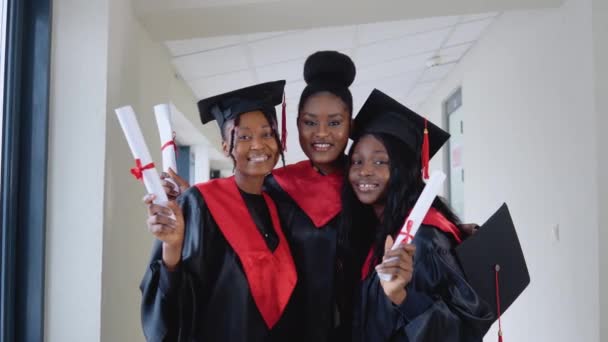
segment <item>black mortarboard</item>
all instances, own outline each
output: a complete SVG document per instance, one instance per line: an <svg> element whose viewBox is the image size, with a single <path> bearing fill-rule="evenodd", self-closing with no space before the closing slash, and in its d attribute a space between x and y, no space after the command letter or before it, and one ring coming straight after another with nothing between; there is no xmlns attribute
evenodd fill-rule
<svg viewBox="0 0 608 342"><path fill-rule="evenodd" d="M382 133L391 135L401 140L415 152L421 151L423 167L425 171L425 178L428 178L428 160L433 157L436 153L450 137L450 134L446 132L434 124L384 93L374 88L354 120L353 139L369 133Z"/></svg>
<svg viewBox="0 0 608 342"><path fill-rule="evenodd" d="M505 312L530 283L530 278L523 253L507 205L503 204L487 221L479 230L456 248L456 253L468 281L480 297L486 301L498 317ZM503 334L499 330L499 335Z"/></svg>
<svg viewBox="0 0 608 342"><path fill-rule="evenodd" d="M240 114L253 111L260 110L269 115L276 121L276 115L275 106L283 103L285 80L279 80L281 81L267 82L243 88L218 95L201 100L198 103L199 112L202 123L205 124L213 120L217 120L220 129L223 129L224 123L229 120L235 119ZM285 139L286 132L282 132L283 139Z"/></svg>

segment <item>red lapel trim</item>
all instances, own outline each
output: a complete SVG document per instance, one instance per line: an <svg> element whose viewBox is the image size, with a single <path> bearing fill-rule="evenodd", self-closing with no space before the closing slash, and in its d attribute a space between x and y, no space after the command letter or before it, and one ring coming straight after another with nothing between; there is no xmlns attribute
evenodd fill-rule
<svg viewBox="0 0 608 342"><path fill-rule="evenodd" d="M256 305L269 329L273 327L281 316L289 300L297 281L297 274L290 250L280 225L278 213L274 203L267 194L263 193L264 198L269 210L274 229L279 239L279 244L274 252L270 251L256 226L238 189L234 177L218 179L196 186L203 196L212 216L228 242L238 256L246 275L251 293Z"/></svg>
<svg viewBox="0 0 608 342"><path fill-rule="evenodd" d="M342 210L340 192L343 181L343 173L341 172L329 175L322 175L313 168L309 160L305 160L273 171L273 176L281 187L296 203L306 214L317 228L322 228Z"/></svg>

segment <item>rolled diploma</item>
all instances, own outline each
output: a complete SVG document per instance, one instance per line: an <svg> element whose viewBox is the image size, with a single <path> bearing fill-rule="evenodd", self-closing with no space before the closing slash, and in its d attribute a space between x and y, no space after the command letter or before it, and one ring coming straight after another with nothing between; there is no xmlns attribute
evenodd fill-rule
<svg viewBox="0 0 608 342"><path fill-rule="evenodd" d="M134 159L140 159L142 167L152 162L150 154L135 116L135 114L131 106L126 106L114 110L115 111L126 138ZM156 197L153 203L165 206L168 200L160 179L159 175L155 167L143 171L143 181L148 193L154 194Z"/></svg>
<svg viewBox="0 0 608 342"><path fill-rule="evenodd" d="M161 104L154 106L154 111L160 136L161 146L165 146L165 144L173 140L173 130L171 120L170 108L168 104ZM163 166L163 171L168 173L170 167L175 173L178 173L176 158L176 146L171 146L171 145L161 149ZM174 186L175 191L180 192L180 189L176 182L171 178L165 178L166 181L171 182Z"/></svg>
<svg viewBox="0 0 608 342"><path fill-rule="evenodd" d="M416 233L429 210L434 200L438 195L447 176L441 171L433 171L422 192L405 222L391 249L393 250L403 243L410 243ZM385 281L391 281L391 276L390 275L378 272L379 278ZM396 257L386 259L383 263L395 260ZM408 233L408 225L410 226Z"/></svg>
<svg viewBox="0 0 608 342"><path fill-rule="evenodd" d="M162 146L171 141L173 141L173 132L171 121L170 110L168 104L161 104L154 106L154 110ZM169 168L173 169L174 172L178 173L176 161L176 155L175 153L176 147L172 146L167 146L162 151L163 171L168 172Z"/></svg>

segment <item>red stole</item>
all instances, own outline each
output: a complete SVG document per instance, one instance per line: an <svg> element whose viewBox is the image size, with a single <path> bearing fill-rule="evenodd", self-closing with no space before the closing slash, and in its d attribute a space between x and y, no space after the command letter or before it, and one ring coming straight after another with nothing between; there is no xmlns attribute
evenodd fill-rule
<svg viewBox="0 0 608 342"><path fill-rule="evenodd" d="M288 166L273 170L273 176L281 187L296 203L306 214L317 228L321 228L337 215L342 210L340 194L343 181L343 173L340 172L329 175L323 175L316 171L309 160L305 160Z"/></svg>
<svg viewBox="0 0 608 342"><path fill-rule="evenodd" d="M243 267L253 299L265 322L270 330L280 318L289 300L297 281L297 276L290 250L281 228L276 207L274 203L267 194L263 193L264 198L268 207L274 229L279 239L279 243L274 252L270 250L255 224L251 216L233 177L218 179L196 186L201 193L216 223L229 244L237 255Z"/></svg>
<svg viewBox="0 0 608 342"><path fill-rule="evenodd" d="M450 221L442 214L434 208L430 208L422 223L422 224L432 226L444 232L449 234L454 237L459 245L462 241L459 229ZM364 280L369 275L369 271L372 257L373 257L373 246L369 252L367 256L361 271L361 280Z"/></svg>

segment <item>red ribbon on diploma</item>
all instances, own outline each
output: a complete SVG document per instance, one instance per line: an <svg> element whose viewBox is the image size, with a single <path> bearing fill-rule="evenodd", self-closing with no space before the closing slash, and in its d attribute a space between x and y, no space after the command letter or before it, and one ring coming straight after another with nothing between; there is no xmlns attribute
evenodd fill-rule
<svg viewBox="0 0 608 342"><path fill-rule="evenodd" d="M137 180L141 180L143 176L143 171L147 170L148 169L152 169L155 167L153 161L148 164L144 166L143 167L140 159L135 159L136 167L130 170Z"/></svg>
<svg viewBox="0 0 608 342"><path fill-rule="evenodd" d="M177 148L175 143L174 140L169 140L168 142L164 144L161 148L161 150L163 150L169 146L173 145L174 150L177 151Z"/></svg>
<svg viewBox="0 0 608 342"><path fill-rule="evenodd" d="M175 152L177 155L177 146L175 142L175 136L176 136L175 132L173 132L173 136L172 140L170 140L163 145L161 147L161 151L162 151L169 146L173 146Z"/></svg>
<svg viewBox="0 0 608 342"><path fill-rule="evenodd" d="M412 241L414 237L411 235L411 231L414 222L412 220L408 220L406 224L406 231L404 232L402 231L398 234L400 235L404 235L405 237L403 242L402 243L402 244L406 244L411 242Z"/></svg>

